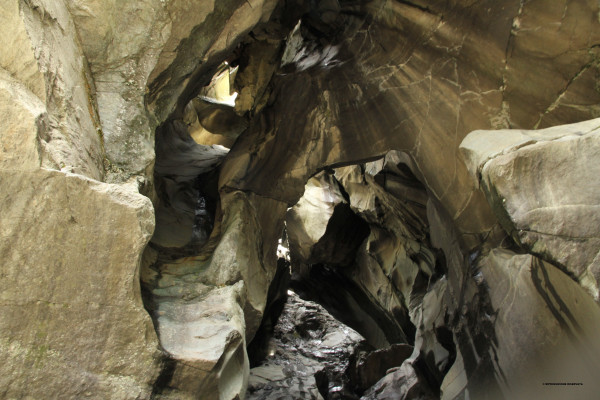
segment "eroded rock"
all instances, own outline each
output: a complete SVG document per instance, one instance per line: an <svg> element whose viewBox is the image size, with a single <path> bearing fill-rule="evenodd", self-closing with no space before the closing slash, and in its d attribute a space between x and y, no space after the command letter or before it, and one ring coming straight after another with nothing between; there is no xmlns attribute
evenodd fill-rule
<svg viewBox="0 0 600 400"><path fill-rule="evenodd" d="M443 385L444 398L456 398L459 392L465 393L465 388L458 390L457 386L465 384L465 379L455 379L460 376L460 361L463 365L468 379L466 390L472 397L505 398L523 398L540 397L558 399L565 395L552 387L543 384L558 382L583 383L568 392L575 398L587 398L597 392L598 384L592 371L597 370L599 345L595 337L600 318L600 310L592 298L574 281L554 266L531 255L519 255L507 250L493 250L479 261L476 281L489 295L489 307L481 307L479 311L480 327L470 327L458 334L458 344L461 354L457 370L449 373ZM479 372L487 368L486 363L491 366L497 378L493 379Z"/></svg>
<svg viewBox="0 0 600 400"><path fill-rule="evenodd" d="M411 363L405 361L400 367L391 369L387 375L377 383L361 397L362 400L379 399L395 399L406 400L410 399L417 400L432 400L437 397L430 391L428 383L416 372Z"/></svg>
<svg viewBox="0 0 600 400"><path fill-rule="evenodd" d="M524 131L514 130L494 132L475 131L466 138L461 146L473 174L477 177L500 221L512 237L529 251L561 266L583 285L597 301L600 293L598 287L600 276L600 225L598 221L600 202L600 170L595 160L600 151L600 120L596 119L576 124L555 127L537 131Z"/></svg>
<svg viewBox="0 0 600 400"><path fill-rule="evenodd" d="M0 254L2 261L0 338L0 352L3 358L1 383L3 395L9 398L33 397L38 398L117 398L148 397L159 371L157 346L158 342L151 320L142 305L139 284L139 270L142 252L151 237L154 226L153 210L149 199L137 193L137 187L105 184L76 175L42 169L22 172L1 169L0 176L2 215Z"/></svg>
<svg viewBox="0 0 600 400"><path fill-rule="evenodd" d="M593 343L576 350L596 322L597 307L573 280L560 274L553 262L598 296L596 208L596 132L529 140L539 133L526 133L525 142L514 146L514 131L498 131L463 162L457 148L468 132L478 129L537 128L589 119L598 116L598 3L589 1L545 2L508 1L492 3L378 0L367 2L186 1L16 0L2 4L0 32L5 39L0 54L0 164L3 252L4 313L1 322L7 373L2 374L7 397L195 397L199 391L213 398L243 396L248 368L244 346L258 329L275 269L276 249L286 210L301 198L307 180L319 171L362 163L335 175L343 200L329 203L318 233L309 237L305 261L344 287L338 304L363 321L393 328L372 331L382 345L398 340L414 341L415 354L376 389L426 396L441 384L445 398L529 395L538 387L519 385L531 362L554 368L546 352L556 353L566 367L597 353ZM140 306L137 269L152 226L150 205L135 192L139 189L155 199L151 179L155 128L176 123L205 124L226 137L233 150L225 157L219 179L205 195L193 191L203 156L187 139L170 138L192 152L171 165L157 163L155 172L174 170L165 191L176 194L168 200L183 212L157 216L160 221L176 222L156 241L176 249L165 253L159 244L144 253L143 281L146 304L164 337L165 354L155 355L156 336ZM231 110L216 105L189 118L186 109L225 61L241 63L235 86L241 101ZM346 226L335 218L369 223L368 237L344 248L333 240ZM197 248L181 250L194 234L197 215L203 226ZM516 247L513 238L521 248L550 261L505 252ZM569 395L591 397L586 388L596 389L583 373L585 387ZM123 187L100 183L127 180L133 175L145 175ZM479 171L480 190L469 177L468 170ZM214 199L214 210L200 204L205 197ZM543 367L530 383L547 379ZM506 286L520 289L517 295L508 298ZM317 386L331 380L320 373ZM218 164L209 150L210 169ZM543 191L539 182L555 182Z"/></svg>
<svg viewBox="0 0 600 400"><path fill-rule="evenodd" d="M3 112L6 117L3 138L3 152L9 163L16 163L11 166L5 164L3 168L31 168L40 162L44 167L76 173L95 179L102 180L104 175L102 134L96 110L92 78L89 71L87 61L80 47L76 29L70 13L63 3L43 0L29 2L8 1L3 7L5 37L15 41L2 51L0 78L4 94L14 98L16 102L3 103ZM38 152L38 157L34 156L31 152Z"/></svg>
<svg viewBox="0 0 600 400"><path fill-rule="evenodd" d="M355 331L337 321L320 306L312 302L302 300L294 292L288 292L288 299L275 329L273 337L268 345L270 351L266 359L258 366L251 369L249 378L248 399L278 399L283 397L293 399L349 398L355 398L349 388L345 387L348 383L348 378L345 374L351 355L364 345L364 339Z"/></svg>
<svg viewBox="0 0 600 400"><path fill-rule="evenodd" d="M387 371L393 368L401 366L405 360L409 358L413 352L413 347L405 344L394 344L387 348L376 350L365 354L356 364L356 375L358 392L362 392L370 388L386 375Z"/></svg>
<svg viewBox="0 0 600 400"><path fill-rule="evenodd" d="M157 197L155 201L157 226L152 242L159 246L167 248L179 248L189 245L201 245L205 243L211 231L214 214L214 207L207 206L207 202L215 203L217 199L210 199L208 193L204 193L203 188L207 174L215 171L229 150L221 146L205 146L197 144L192 138L185 124L177 120L164 124L158 131L156 142L156 155L155 174ZM203 222L197 220L202 212L212 221L204 226L197 226Z"/></svg>

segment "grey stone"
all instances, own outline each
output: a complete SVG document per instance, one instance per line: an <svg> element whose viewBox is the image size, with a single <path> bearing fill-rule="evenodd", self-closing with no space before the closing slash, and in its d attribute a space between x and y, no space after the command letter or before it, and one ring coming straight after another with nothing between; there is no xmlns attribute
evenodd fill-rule
<svg viewBox="0 0 600 400"><path fill-rule="evenodd" d="M470 163L472 172L478 177L489 201L506 231L527 250L559 265L575 277L597 301L600 294L598 287L600 276L600 225L598 218L600 207L600 169L596 160L600 150L600 119L575 124L555 127L537 131L476 131L469 135L462 144L463 153Z"/></svg>
<svg viewBox="0 0 600 400"><path fill-rule="evenodd" d="M573 386L568 390L572 398L591 398L598 392L598 382L593 371L597 371L600 346L595 336L600 324L600 310L592 298L574 281L554 266L531 255L518 255L510 251L497 249L492 251L478 262L478 281L489 290L490 305L494 314L481 314L487 322L482 320L479 330L486 335L491 334L494 339L488 355L479 354L480 360L489 357L498 377L499 391L495 392L493 387L485 385L484 381L470 380L468 387L471 396L476 397L486 394L492 398L545 398L558 399L564 397L565 393L543 383L581 383L581 386ZM471 344L461 348L462 358L468 377L476 367L471 349L479 347L472 339ZM442 387L450 393L456 393L455 385L465 384L462 379L452 382L453 377L462 375L458 371L448 375ZM470 337L475 338L476 330L471 330ZM488 322L492 331L486 332Z"/></svg>
<svg viewBox="0 0 600 400"><path fill-rule="evenodd" d="M142 304L139 282L140 255L150 238L154 225L151 202L133 187L105 184L77 175L41 169L21 172L2 169L0 173L0 202L3 216L0 231L1 280L0 285L0 352L4 361L0 380L3 396L10 398L115 398L148 397L158 373L157 352L158 341L151 321Z"/></svg>
<svg viewBox="0 0 600 400"><path fill-rule="evenodd" d="M357 332L335 320L327 311L317 304L303 300L292 292L288 292L288 298L268 346L270 350L265 360L250 370L248 399L278 399L283 397L293 399L323 399L322 395L328 398L343 390L347 380L344 376L349 363L350 356L364 345L364 339Z"/></svg>

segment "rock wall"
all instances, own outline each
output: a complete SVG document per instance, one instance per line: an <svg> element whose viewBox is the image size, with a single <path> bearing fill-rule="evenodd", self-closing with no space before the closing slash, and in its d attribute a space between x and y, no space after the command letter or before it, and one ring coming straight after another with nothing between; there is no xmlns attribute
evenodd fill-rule
<svg viewBox="0 0 600 400"><path fill-rule="evenodd" d="M12 0L1 3L0 22L3 40L0 55L0 177L2 213L1 236L2 316L0 320L1 353L4 359L0 396L8 398L148 398L158 395L170 365L148 314L143 306L140 285L141 256L154 231L154 209L149 199L138 192L153 196L154 130L171 114L189 86L202 86L216 63L221 63L224 51L234 49L242 35L271 13L275 3L252 2L222 3L163 1L144 2ZM241 380L236 392L244 392L245 381L235 368L229 374L233 380ZM225 397L233 397L237 387L225 385L221 391ZM244 341L244 322L238 318L240 344ZM241 359L243 372L244 346L233 355ZM155 101L171 104L157 108L147 106ZM185 385L176 398L185 396ZM152 83L152 96L147 97Z"/></svg>
<svg viewBox="0 0 600 400"><path fill-rule="evenodd" d="M0 348L3 358L1 393L3 397L118 398L243 398L249 369L245 347L258 330L276 268L276 251L288 209L300 200L311 177L323 170L340 184L327 212L302 240L292 237L294 255L311 271L317 262L348 283L344 299L364 323L369 310L378 310L371 336L376 343L407 341L416 346L412 356L368 393L423 393L446 398L527 396L540 388L522 381L522 372L544 364L549 367L529 381L571 379L585 384L570 396L585 398L596 384L583 373L564 375L545 354L559 352L566 363L585 358L594 371L596 343L587 330L596 327L599 271L597 133L600 98L598 87L600 28L598 3L590 0L480 2L423 0L321 1L153 1L6 0L0 8L0 129L1 287ZM239 67L230 82L239 95L233 111L197 97L225 62ZM226 133L230 151L193 143L187 134L203 122L217 133ZM335 240L345 219L367 226L341 245ZM539 131L533 129L590 121ZM520 340L520 330L532 340Z"/></svg>
<svg viewBox="0 0 600 400"><path fill-rule="evenodd" d="M153 208L148 198L139 194L136 180L122 186L103 183L103 144L93 89L94 84L70 13L62 2L37 1L27 2L10 1L2 4L2 25L4 39L0 70L0 112L2 116L0 172L2 215L0 252L2 281L1 285L0 352L3 358L1 396L7 398L76 398L86 396L98 398L125 398L149 396L153 382L158 373L156 333L141 301L139 279L141 253L151 237L154 226Z"/></svg>
<svg viewBox="0 0 600 400"><path fill-rule="evenodd" d="M491 132L474 131L460 144L473 176L479 179L482 187L500 222L513 239L530 252L550 261L571 275L584 286L597 301L599 297L598 281L600 277L600 232L596 222L600 200L600 193L597 189L599 172L595 157L598 153L600 119L593 119L585 122L535 131L512 130Z"/></svg>

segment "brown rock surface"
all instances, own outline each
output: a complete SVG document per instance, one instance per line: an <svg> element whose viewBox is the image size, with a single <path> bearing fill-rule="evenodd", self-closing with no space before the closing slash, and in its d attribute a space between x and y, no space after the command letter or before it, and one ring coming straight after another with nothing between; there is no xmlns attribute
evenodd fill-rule
<svg viewBox="0 0 600 400"><path fill-rule="evenodd" d="M149 396L153 382L160 370L156 360L158 342L150 319L142 304L139 286L139 268L142 252L152 233L154 221L150 200L138 193L137 188L105 184L76 175L42 169L31 171L13 171L2 169L0 175L2 214L0 256L2 260L0 290L0 352L4 361L2 365L1 392L5 398L20 398L26 396L37 398L126 398Z"/></svg>
<svg viewBox="0 0 600 400"><path fill-rule="evenodd" d="M1 287L0 348L4 358L0 397L117 398L243 398L249 373L245 346L257 332L276 267L276 251L286 219L298 229L290 235L293 255L333 294L337 287L349 319L373 326L368 339L383 345L402 340L415 346L415 354L368 394L439 395L450 399L483 394L532 394L521 373L535 365L548 365L531 382L554 377L552 352L569 365L584 365L597 348L581 344L597 324L598 305L581 288L598 297L598 144L595 118L600 115L599 3L590 0L475 2L470 0L276 1L90 0L5 0L0 7L0 137ZM319 205L307 221L294 206L319 173L339 182L335 199ZM231 73L228 84L240 94L234 108L201 100L224 64ZM365 239L335 241L362 223L369 228ZM151 246L145 247L155 226L152 207L139 190L153 199L159 226ZM568 379L586 381L579 396L595 385L583 372ZM530 130L586 120L593 121L543 132ZM141 305L142 292L156 329ZM231 151L205 145L231 144Z"/></svg>

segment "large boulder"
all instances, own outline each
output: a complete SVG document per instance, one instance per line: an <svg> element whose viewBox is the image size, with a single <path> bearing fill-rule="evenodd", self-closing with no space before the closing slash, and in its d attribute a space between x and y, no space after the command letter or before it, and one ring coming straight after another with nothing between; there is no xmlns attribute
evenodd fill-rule
<svg viewBox="0 0 600 400"><path fill-rule="evenodd" d="M554 266L530 254L516 254L508 250L496 249L480 259L477 265L476 281L479 288L479 296L489 295L489 304L477 311L481 319L479 324L456 334L460 355L442 385L443 399L454 399L466 393L475 398L537 398L560 399L566 397L580 399L593 398L600 388L595 373L599 365L600 344L597 339L597 332L600 327L600 309L591 297L573 280ZM483 372L489 366L495 373L492 379Z"/></svg>
<svg viewBox="0 0 600 400"><path fill-rule="evenodd" d="M0 202L2 209L0 256L0 308L0 353L3 359L0 383L7 398L104 398L125 399L149 396L159 372L157 338L150 318L142 304L139 280L141 254L152 234L154 223L153 209L149 199L137 193L137 187L105 184L73 174L47 170L20 171L0 169Z"/></svg>
<svg viewBox="0 0 600 400"><path fill-rule="evenodd" d="M514 130L488 131L473 131L460 145L472 173L478 180L501 223L514 240L528 250L560 266L582 284L597 301L599 297L600 267L600 164L596 161L600 150L600 118L575 124L555 127L536 131Z"/></svg>

